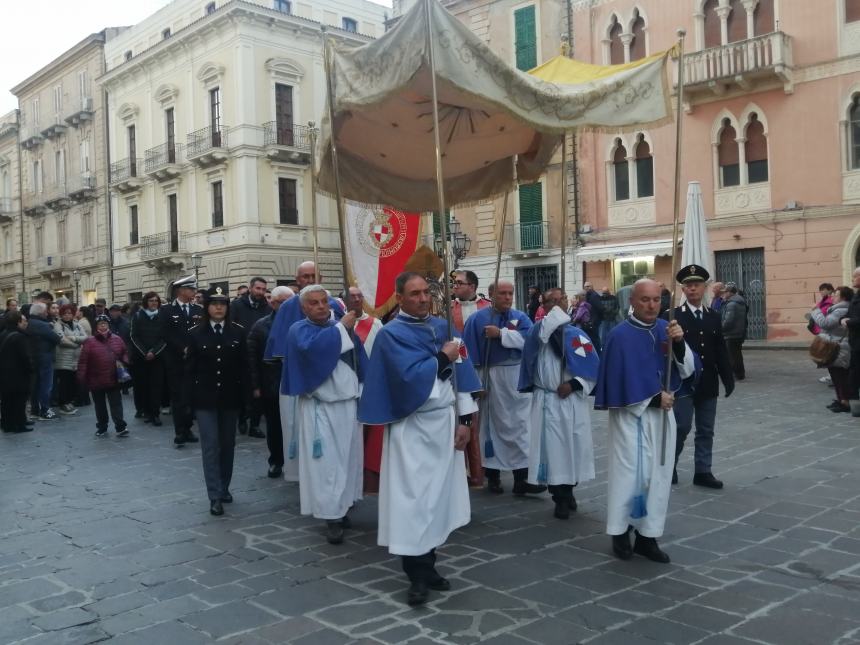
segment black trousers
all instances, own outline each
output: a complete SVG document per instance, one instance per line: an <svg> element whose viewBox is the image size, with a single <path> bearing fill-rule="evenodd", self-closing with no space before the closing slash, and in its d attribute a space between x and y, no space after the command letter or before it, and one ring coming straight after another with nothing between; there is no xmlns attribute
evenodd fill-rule
<svg viewBox="0 0 860 645"><path fill-rule="evenodd" d="M528 472L528 468L522 468L520 469L516 469L512 471L515 482L527 480ZM487 468L485 466L484 471L485 475L488 480L499 480L501 472L499 469Z"/></svg>
<svg viewBox="0 0 860 645"><path fill-rule="evenodd" d="M205 482L210 502L222 499L228 494L233 472L235 441L235 430L239 411L235 409L215 408L217 409L196 409Z"/></svg>
<svg viewBox="0 0 860 645"><path fill-rule="evenodd" d="M136 406L138 411L142 412L146 418L150 419L159 416L162 402L165 377L165 370L163 361L158 356L149 362L142 357L134 363L133 380Z"/></svg>
<svg viewBox="0 0 860 645"><path fill-rule="evenodd" d="M108 414L108 406L110 410L110 417L113 421L116 431L119 432L127 427L123 417L122 395L120 387L118 386L109 389L101 390L93 390L91 393L95 410L97 422L97 428L100 430L107 430L109 421Z"/></svg>
<svg viewBox="0 0 860 645"><path fill-rule="evenodd" d="M184 372L182 360L171 356L165 358L165 368L171 404L171 412L175 433L177 437L186 435L190 432L193 421L189 402L185 400L183 384Z"/></svg>
<svg viewBox="0 0 860 645"><path fill-rule="evenodd" d="M745 369L742 351L743 339L726 339L726 344L729 355L730 362L735 378L742 381L745 377Z"/></svg>
<svg viewBox="0 0 860 645"><path fill-rule="evenodd" d="M562 485L552 485L548 486L548 490L551 495L554 502L558 503L570 500L573 496L573 485L564 484Z"/></svg>
<svg viewBox="0 0 860 645"><path fill-rule="evenodd" d="M10 432L24 429L26 422L26 406L28 395L27 391L17 392L4 391L0 396L0 425L4 431Z"/></svg>
<svg viewBox="0 0 860 645"><path fill-rule="evenodd" d="M427 553L417 556L401 556L402 560L402 568L411 582L421 581L428 582L439 577L435 569L436 556L435 549L433 549Z"/></svg>
<svg viewBox="0 0 860 645"><path fill-rule="evenodd" d="M269 465L273 465L284 466L284 453L279 401L279 397L262 397L258 402L266 421L266 440L269 453L268 461Z"/></svg>
<svg viewBox="0 0 860 645"><path fill-rule="evenodd" d="M74 404L77 395L77 387L76 372L72 370L61 370L57 369L55 373L57 385L57 401L58 405Z"/></svg>

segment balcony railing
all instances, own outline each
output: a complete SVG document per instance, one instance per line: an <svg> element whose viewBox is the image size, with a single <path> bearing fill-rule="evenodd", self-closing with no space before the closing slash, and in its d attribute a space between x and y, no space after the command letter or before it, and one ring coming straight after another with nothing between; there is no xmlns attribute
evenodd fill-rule
<svg viewBox="0 0 860 645"><path fill-rule="evenodd" d="M70 200L68 192L68 186L65 182L46 187L43 196L45 205L54 210L61 210L70 206Z"/></svg>
<svg viewBox="0 0 860 645"><path fill-rule="evenodd" d="M140 244L141 248L140 255L141 259L156 259L180 253L186 253L186 243L187 233L179 231L168 231L140 238Z"/></svg>
<svg viewBox="0 0 860 645"><path fill-rule="evenodd" d="M229 129L225 126L210 126L191 133L187 135L187 155L189 159L198 156L204 155L214 150L226 150L228 147L228 133Z"/></svg>
<svg viewBox="0 0 860 645"><path fill-rule="evenodd" d="M73 201L84 201L95 197L96 181L95 175L88 173L83 173L70 179L67 184L68 194Z"/></svg>
<svg viewBox="0 0 860 645"><path fill-rule="evenodd" d="M704 88L720 92L724 91L726 86L734 84L744 89L751 89L753 80L771 78L778 79L789 87L791 83L791 68L793 63L791 38L783 32L772 33L687 54L684 58L685 87L694 93Z"/></svg>
<svg viewBox="0 0 860 645"><path fill-rule="evenodd" d="M305 151L310 151L310 127L295 124L283 125L278 125L276 121L271 121L263 124L264 132L264 144L267 146L273 145L290 147Z"/></svg>
<svg viewBox="0 0 860 645"><path fill-rule="evenodd" d="M540 222L525 222L506 226L504 248L510 252L524 252L548 249L550 244L548 222L542 221Z"/></svg>
<svg viewBox="0 0 860 645"><path fill-rule="evenodd" d="M129 180L129 179L138 177L142 166L140 158L128 158L112 163L110 167L110 183L113 184Z"/></svg>
<svg viewBox="0 0 860 645"><path fill-rule="evenodd" d="M23 210L25 214L34 216L43 214L47 211L47 207L45 203L45 199L46 193L42 191L28 191L23 194Z"/></svg>
<svg viewBox="0 0 860 645"><path fill-rule="evenodd" d="M169 165L182 163L184 159L184 150L182 144L172 144L165 143L145 151L144 171L149 175Z"/></svg>
<svg viewBox="0 0 860 645"><path fill-rule="evenodd" d="M0 197L0 215L9 215L14 214L13 206L14 202L13 198L9 197Z"/></svg>
<svg viewBox="0 0 860 645"><path fill-rule="evenodd" d="M21 136L21 146L28 150L40 145L42 144L43 138L40 127L36 125L37 126L29 126L23 129Z"/></svg>
<svg viewBox="0 0 860 645"><path fill-rule="evenodd" d="M62 254L56 254L54 255L37 257L35 261L36 270L42 274L60 273L65 267L64 262L64 258Z"/></svg>
<svg viewBox="0 0 860 645"><path fill-rule="evenodd" d="M74 109L72 113L65 117L65 122L74 127L77 127L81 122L91 120L94 114L94 100L90 97L81 97L79 105Z"/></svg>

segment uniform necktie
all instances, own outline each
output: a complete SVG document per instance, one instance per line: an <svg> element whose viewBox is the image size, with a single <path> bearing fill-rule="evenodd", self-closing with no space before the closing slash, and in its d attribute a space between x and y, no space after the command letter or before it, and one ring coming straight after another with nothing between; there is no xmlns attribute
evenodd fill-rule
<svg viewBox="0 0 860 645"><path fill-rule="evenodd" d="M187 304L183 304L182 306L185 317L187 318L189 314L188 310L188 306Z"/></svg>
<svg viewBox="0 0 860 645"><path fill-rule="evenodd" d="M216 335L221 335L222 329L222 327L220 323L216 323L214 326L214 328Z"/></svg>
<svg viewBox="0 0 860 645"><path fill-rule="evenodd" d="M698 321L701 321L702 319L702 311L699 309L700 310L696 310L696 317Z"/></svg>

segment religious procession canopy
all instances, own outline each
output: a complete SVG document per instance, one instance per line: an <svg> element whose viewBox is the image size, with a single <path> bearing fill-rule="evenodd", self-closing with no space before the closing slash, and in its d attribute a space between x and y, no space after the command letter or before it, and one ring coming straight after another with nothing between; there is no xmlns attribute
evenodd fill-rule
<svg viewBox="0 0 860 645"><path fill-rule="evenodd" d="M323 119L319 161L320 189L336 194L329 139L334 130L338 154L341 196L368 204L381 204L411 211L429 211L437 208L430 54L432 40L439 103L440 133L446 201L453 206L504 194L516 182L536 181L544 171L564 132L575 130L611 130L651 126L671 118L667 72L668 52L626 65L604 67L580 64L579 72L570 74L566 59L556 59L537 69L535 76L519 71L497 56L474 34L435 0L421 0L388 32L376 41L352 49L337 49L329 42L333 95L333 123Z"/></svg>

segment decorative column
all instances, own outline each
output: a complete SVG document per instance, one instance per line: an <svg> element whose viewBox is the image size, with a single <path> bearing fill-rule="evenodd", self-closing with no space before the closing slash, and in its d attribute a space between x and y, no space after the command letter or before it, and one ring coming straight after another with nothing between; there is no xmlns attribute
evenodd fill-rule
<svg viewBox="0 0 860 645"><path fill-rule="evenodd" d="M731 11L731 7L727 4L723 4L716 8L716 12L720 20L721 34L721 44L724 45L728 44L728 25L727 23L728 17ZM725 3L727 0L723 0Z"/></svg>
<svg viewBox="0 0 860 645"><path fill-rule="evenodd" d="M738 145L739 172L740 182L740 186L746 186L749 184L748 177L748 171L746 157L745 144L747 140L745 136L742 136L735 139Z"/></svg>
<svg viewBox="0 0 860 645"><path fill-rule="evenodd" d="M630 63L630 46L634 36L632 33L625 32L620 35L624 50L624 57L625 63Z"/></svg>
<svg viewBox="0 0 860 645"><path fill-rule="evenodd" d="M746 11L747 23L747 38L751 39L755 37L754 13L759 0L742 0L742 3Z"/></svg>

